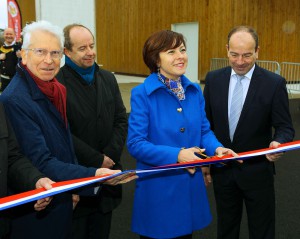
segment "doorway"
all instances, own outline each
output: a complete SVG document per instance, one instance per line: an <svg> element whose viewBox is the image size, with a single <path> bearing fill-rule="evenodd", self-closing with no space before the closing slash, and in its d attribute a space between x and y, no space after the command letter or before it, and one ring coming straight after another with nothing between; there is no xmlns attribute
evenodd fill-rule
<svg viewBox="0 0 300 239"><path fill-rule="evenodd" d="M178 32L184 35L186 42L188 58L188 66L185 75L187 77L193 82L195 82L199 83L198 74L198 53L199 31L199 26L198 22L189 22L185 23L176 23L171 25L172 32L173 31Z"/></svg>

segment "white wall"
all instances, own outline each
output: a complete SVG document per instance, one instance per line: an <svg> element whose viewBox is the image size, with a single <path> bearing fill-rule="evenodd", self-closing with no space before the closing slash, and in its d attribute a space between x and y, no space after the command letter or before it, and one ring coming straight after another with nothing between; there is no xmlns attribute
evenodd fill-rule
<svg viewBox="0 0 300 239"><path fill-rule="evenodd" d="M186 40L187 53L188 57L188 66L186 70L185 76L190 80L194 82L199 82L198 75L198 60L199 62L198 53L198 43L199 41L198 36L199 30L199 26L198 22L188 22L186 23L180 23L172 24L172 30L176 32L182 33Z"/></svg>
<svg viewBox="0 0 300 239"><path fill-rule="evenodd" d="M35 0L36 10L36 20L46 20L54 24L63 28L68 24L77 23L81 24L89 28L95 37L96 28L95 23L95 0ZM64 64L64 61L61 62Z"/></svg>
<svg viewBox="0 0 300 239"><path fill-rule="evenodd" d="M51 22L56 25L60 26L62 28L69 24L74 23L78 23L82 24L86 26L95 34L95 5L94 0L36 0L36 14L37 20L46 20Z"/></svg>
<svg viewBox="0 0 300 239"><path fill-rule="evenodd" d="M0 0L0 29L5 29L8 25L8 19L7 4L7 0Z"/></svg>

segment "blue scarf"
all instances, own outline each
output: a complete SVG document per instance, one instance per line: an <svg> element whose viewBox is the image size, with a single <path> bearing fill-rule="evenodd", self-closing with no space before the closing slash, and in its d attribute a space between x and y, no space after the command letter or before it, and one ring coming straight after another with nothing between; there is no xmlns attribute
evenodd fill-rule
<svg viewBox="0 0 300 239"><path fill-rule="evenodd" d="M65 55L65 64L72 68L75 71L90 85L93 81L94 79L95 63L93 66L86 68L84 68L80 67L73 62L69 57Z"/></svg>

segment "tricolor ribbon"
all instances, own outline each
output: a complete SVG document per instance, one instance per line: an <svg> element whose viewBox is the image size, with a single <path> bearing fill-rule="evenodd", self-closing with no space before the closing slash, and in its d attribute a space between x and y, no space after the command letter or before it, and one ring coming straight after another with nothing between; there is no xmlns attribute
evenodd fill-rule
<svg viewBox="0 0 300 239"><path fill-rule="evenodd" d="M43 198L51 196L85 186L95 183L102 182L118 176L122 175L122 177L130 176L134 174L139 174L143 173L177 169L214 164L218 163L222 163L233 160L243 160L251 157L268 154L288 151L295 150L300 148L300 140L292 142L281 144L278 148L274 149L268 148L263 149L244 152L238 154L238 157L234 157L231 155L227 155L220 157L215 156L207 159L191 161L187 163L174 164L170 164L162 166L155 167L147 169L138 170L127 170L116 174L91 177L65 181L59 182L52 184L52 189L46 190L43 188L37 189L14 195L6 197L0 199L0 211L6 209L20 205L37 200Z"/></svg>

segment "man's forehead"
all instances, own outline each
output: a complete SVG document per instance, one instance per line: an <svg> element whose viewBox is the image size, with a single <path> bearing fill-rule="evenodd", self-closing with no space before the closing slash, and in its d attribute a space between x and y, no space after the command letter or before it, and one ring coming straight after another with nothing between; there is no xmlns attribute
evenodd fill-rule
<svg viewBox="0 0 300 239"><path fill-rule="evenodd" d="M8 28L4 30L4 33L7 33L14 34L14 30L12 28Z"/></svg>
<svg viewBox="0 0 300 239"><path fill-rule="evenodd" d="M49 36L46 35L42 36L38 34L34 35L31 36L30 40L30 44L29 44L31 48L38 48L49 49L58 50L61 48L59 39L58 39L54 36L49 35Z"/></svg>

